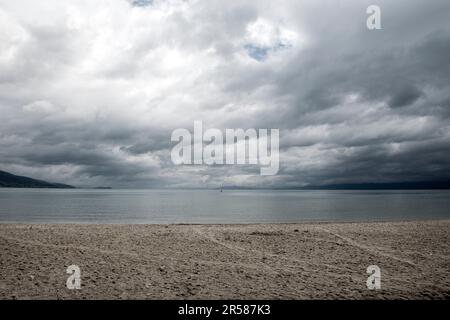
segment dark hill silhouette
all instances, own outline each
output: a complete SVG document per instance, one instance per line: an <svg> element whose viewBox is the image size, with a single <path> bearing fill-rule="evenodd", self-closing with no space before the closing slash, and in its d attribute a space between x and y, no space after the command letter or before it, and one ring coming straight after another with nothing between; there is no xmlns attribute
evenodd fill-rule
<svg viewBox="0 0 450 320"><path fill-rule="evenodd" d="M0 171L0 188L8 188L6 187L13 188L76 188L72 186L64 184L47 182L48 181L39 180L27 177L15 175L4 171Z"/></svg>

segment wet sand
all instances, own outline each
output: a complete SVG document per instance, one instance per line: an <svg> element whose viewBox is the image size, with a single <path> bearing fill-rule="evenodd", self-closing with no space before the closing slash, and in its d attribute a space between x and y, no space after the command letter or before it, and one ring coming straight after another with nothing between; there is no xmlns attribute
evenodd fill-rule
<svg viewBox="0 0 450 320"><path fill-rule="evenodd" d="M0 224L0 299L446 299L450 298L450 220L414 222L267 224L240 225L53 225ZM81 290L66 289L66 267L77 264L81 270ZM366 268L370 265L378 265L381 270L381 290L368 290Z"/></svg>

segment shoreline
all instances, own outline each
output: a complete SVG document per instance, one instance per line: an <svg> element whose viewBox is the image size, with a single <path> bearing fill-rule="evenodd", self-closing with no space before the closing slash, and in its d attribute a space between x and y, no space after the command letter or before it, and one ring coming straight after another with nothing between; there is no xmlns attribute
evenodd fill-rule
<svg viewBox="0 0 450 320"><path fill-rule="evenodd" d="M12 225L53 226L51 225L60 226L74 226L78 225L83 226L134 226L132 225L141 226L218 226L247 226L270 225L292 225L297 224L301 225L316 224L363 224L372 223L376 224L381 223L406 223L411 222L424 223L429 222L450 221L448 217L439 218L433 217L429 219L417 219L413 218L409 219L394 219L390 220L386 219L376 220L309 220L286 222L243 222L221 223L214 222L184 223L185 222L176 223L168 222L168 223L130 222L80 222L76 221L72 222L42 222L0 221L0 226L5 225Z"/></svg>
<svg viewBox="0 0 450 320"><path fill-rule="evenodd" d="M324 222L234 224L54 224L0 223L0 299L6 299L392 299L448 299L450 295L450 219L412 221ZM81 268L81 290L70 290L66 288L67 277L66 268L74 264ZM367 290L367 266L376 264L381 268L381 290Z"/></svg>

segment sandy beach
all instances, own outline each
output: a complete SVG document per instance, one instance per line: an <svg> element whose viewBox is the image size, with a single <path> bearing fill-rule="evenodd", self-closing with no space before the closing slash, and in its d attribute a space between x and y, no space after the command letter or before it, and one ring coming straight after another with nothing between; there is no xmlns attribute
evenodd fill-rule
<svg viewBox="0 0 450 320"><path fill-rule="evenodd" d="M415 222L339 223L227 225L44 225L0 224L0 299L417 299L449 299L450 292L450 220ZM77 264L81 270L81 290L66 289L66 267ZM381 268L381 290L368 290L366 269L371 264Z"/></svg>

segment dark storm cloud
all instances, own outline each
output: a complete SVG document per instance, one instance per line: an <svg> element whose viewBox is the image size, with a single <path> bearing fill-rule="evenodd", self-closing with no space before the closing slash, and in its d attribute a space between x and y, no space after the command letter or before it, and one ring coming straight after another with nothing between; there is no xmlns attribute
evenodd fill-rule
<svg viewBox="0 0 450 320"><path fill-rule="evenodd" d="M395 90L391 97L389 101L389 105L392 107L401 107L410 105L416 101L417 99L421 97L422 93L419 89L412 85L402 85L399 89Z"/></svg>
<svg viewBox="0 0 450 320"><path fill-rule="evenodd" d="M48 0L48 5L40 6L28 1L0 2L0 117L0 169L31 176L84 186L107 185L130 187L177 187L235 185L263 187L283 187L311 184L450 179L450 173L450 26L448 20L450 4L447 0L423 1L378 1L382 14L382 30L369 31L365 25L367 1L283 1L279 3L206 1L81 1L69 5L65 2ZM193 120L203 120L205 127L230 128L280 128L280 173L276 176L261 177L256 166L174 166L170 160L171 132L178 127L192 130Z"/></svg>

